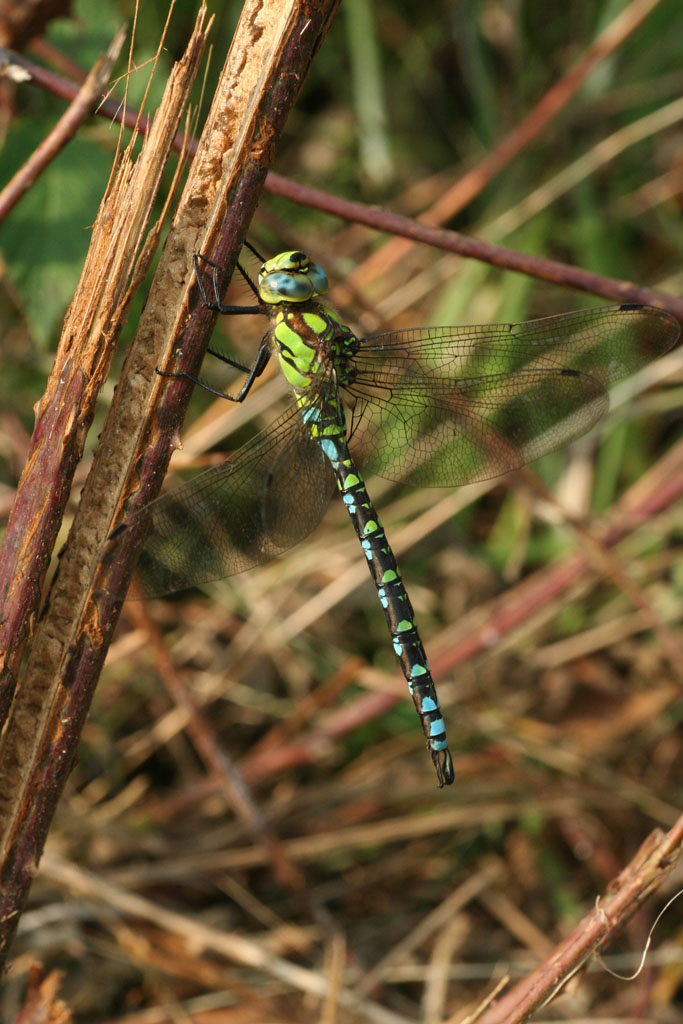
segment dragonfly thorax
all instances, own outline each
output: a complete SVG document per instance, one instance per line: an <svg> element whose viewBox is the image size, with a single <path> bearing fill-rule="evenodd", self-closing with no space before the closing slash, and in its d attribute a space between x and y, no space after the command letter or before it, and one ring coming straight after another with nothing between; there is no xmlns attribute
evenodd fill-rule
<svg viewBox="0 0 683 1024"><path fill-rule="evenodd" d="M311 299L308 303L279 305L271 311L271 342L277 352L282 370L287 380L298 394L305 393L321 371L329 375L333 371L338 385L344 386L348 384L352 370L351 360L358 347L358 340L351 330L343 324L335 310Z"/></svg>
<svg viewBox="0 0 683 1024"><path fill-rule="evenodd" d="M307 255L299 251L291 251L282 253L271 259L264 262L258 277L258 295L265 304L298 303L306 302L326 292L329 286L327 276L321 267L309 259Z"/></svg>

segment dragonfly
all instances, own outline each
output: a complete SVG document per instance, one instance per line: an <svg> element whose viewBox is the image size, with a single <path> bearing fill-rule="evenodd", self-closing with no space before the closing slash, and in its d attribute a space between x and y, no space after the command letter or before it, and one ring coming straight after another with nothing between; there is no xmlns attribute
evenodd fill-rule
<svg viewBox="0 0 683 1024"><path fill-rule="evenodd" d="M395 558L363 478L368 472L415 486L457 486L505 474L576 439L608 410L608 387L672 348L681 332L677 321L661 309L633 304L586 309L520 323L392 330L364 337L356 336L324 297L330 287L325 271L302 251L287 251L266 260L249 244L261 266L255 283L240 262L237 267L257 301L251 306L222 303L218 265L196 253L193 263L202 301L218 314L263 314L270 323L250 368L217 351L208 350L247 375L236 395L214 392L231 401L243 402L273 355L291 389L291 402L280 416L221 464L207 470L148 504L134 519L146 535L137 566L145 594L158 596L241 572L271 560L307 537L320 521L334 493L339 491L359 540L383 610L392 643L420 720L440 788L453 782L455 772L439 701L413 609ZM194 375L182 373L196 383L208 387Z"/></svg>

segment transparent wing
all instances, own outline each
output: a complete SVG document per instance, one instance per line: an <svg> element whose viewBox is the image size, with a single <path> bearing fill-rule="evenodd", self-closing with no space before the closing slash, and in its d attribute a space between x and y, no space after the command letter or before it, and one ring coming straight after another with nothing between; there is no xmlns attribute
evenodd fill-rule
<svg viewBox="0 0 683 1024"><path fill-rule="evenodd" d="M562 446L588 430L608 409L607 388L673 347L680 333L678 322L668 314L650 307L623 306L590 309L518 324L465 327L442 327L390 332L364 339L353 358L354 376L346 389L355 404L352 448L362 465L392 480L407 480L418 485L458 485L503 474Z"/></svg>
<svg viewBox="0 0 683 1024"><path fill-rule="evenodd" d="M383 333L365 338L354 360L361 372L386 371L447 379L505 373L518 369L531 369L538 359L543 367L572 368L591 374L608 387L669 350L680 336L679 322L663 310L641 305L623 305L591 308L520 323L410 329Z"/></svg>
<svg viewBox="0 0 683 1024"><path fill-rule="evenodd" d="M610 404L604 386L594 378L576 371L540 370L462 379L448 386L432 382L429 388L416 378L403 377L378 401L368 387L354 385L353 392L364 399L351 446L362 467L395 481L405 480L417 486L453 486L502 475L564 445L590 428L604 413Z"/></svg>
<svg viewBox="0 0 683 1024"><path fill-rule="evenodd" d="M308 535L319 524L335 488L335 476L317 441L311 439L298 406L292 405L265 430L254 437L224 463L175 488L146 506L129 524L147 532L137 568L146 595L157 596L238 573L276 557Z"/></svg>

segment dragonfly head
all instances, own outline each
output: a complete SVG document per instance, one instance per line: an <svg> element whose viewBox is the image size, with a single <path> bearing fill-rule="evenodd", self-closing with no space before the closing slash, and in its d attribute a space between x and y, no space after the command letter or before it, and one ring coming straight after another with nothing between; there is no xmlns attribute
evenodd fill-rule
<svg viewBox="0 0 683 1024"><path fill-rule="evenodd" d="M302 303L328 291L328 277L319 265L311 261L307 255L299 251L290 251L282 253L263 263L258 278L258 293L262 301L269 304L276 304L286 302Z"/></svg>

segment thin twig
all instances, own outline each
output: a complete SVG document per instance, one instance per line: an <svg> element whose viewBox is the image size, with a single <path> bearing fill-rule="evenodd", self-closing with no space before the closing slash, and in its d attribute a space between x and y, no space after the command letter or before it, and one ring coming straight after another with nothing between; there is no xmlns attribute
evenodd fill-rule
<svg viewBox="0 0 683 1024"><path fill-rule="evenodd" d="M76 96L46 137L37 147L31 156L0 192L0 225L16 204L68 143L91 114L95 105L100 98L125 39L125 29L120 29L116 34L106 53L98 59Z"/></svg>
<svg viewBox="0 0 683 1024"><path fill-rule="evenodd" d="M595 951L606 943L662 884L680 860L683 837L683 816L667 834L657 831L648 836L632 860L610 884L604 896L597 901L595 907L541 965L502 998L498 1000L478 1019L477 1024L518 1024L529 1019L531 1012L549 1002Z"/></svg>
<svg viewBox="0 0 683 1024"><path fill-rule="evenodd" d="M643 303L666 309L683 321L683 300L664 292L588 271L557 261L526 254L454 231L447 230L397 214L382 208L343 198L291 180L269 170L263 188L270 193L352 223L363 224L375 230L404 238L486 263L616 301ZM63 98L72 98L77 86L52 72L46 71L20 55L11 54L12 61L30 72L33 81ZM106 101L100 108L100 113L132 127L137 122L134 111L122 112L114 101ZM194 153L195 139L185 140L179 135L175 142L176 149L186 145L189 152ZM140 132L146 132L149 121L143 117L137 121Z"/></svg>
<svg viewBox="0 0 683 1024"><path fill-rule="evenodd" d="M441 225L455 216L469 203L522 152L534 141L577 93L595 68L611 56L651 12L661 0L632 0L631 4L617 15L570 68L547 91L540 100L522 119L484 158L479 164L466 173L422 214L417 219L420 223L433 226ZM362 274L372 279L385 272L403 258L412 247L406 240L392 239L376 251L362 264Z"/></svg>
<svg viewBox="0 0 683 1024"><path fill-rule="evenodd" d="M244 823L256 841L261 842L269 853L275 874L281 884L297 892L306 891L306 884L304 876L285 854L276 834L269 825L263 813L246 786L240 772L221 746L208 720L191 698L179 677L159 631L147 610L144 602L136 602L127 613L145 630L154 651L158 673L175 705L183 711L186 722L185 726L194 746L210 774L214 777L225 796L228 803Z"/></svg>

